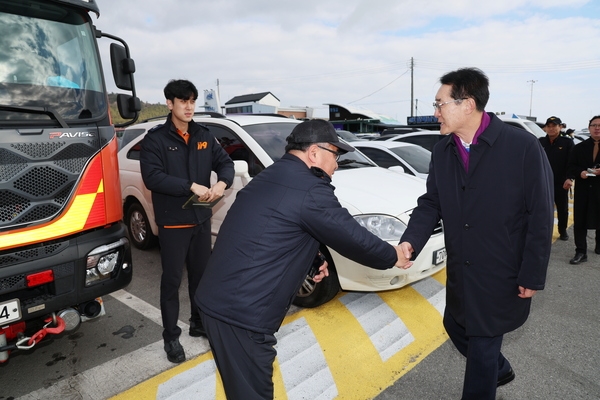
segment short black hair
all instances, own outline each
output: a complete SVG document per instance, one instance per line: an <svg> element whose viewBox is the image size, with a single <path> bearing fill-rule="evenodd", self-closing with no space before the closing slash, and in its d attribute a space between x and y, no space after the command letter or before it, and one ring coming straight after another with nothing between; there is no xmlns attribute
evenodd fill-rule
<svg viewBox="0 0 600 400"><path fill-rule="evenodd" d="M184 100L192 99L195 100L198 98L198 90L191 81L185 80L180 80L170 80L164 89L164 94L166 99L172 101L177 98Z"/></svg>
<svg viewBox="0 0 600 400"><path fill-rule="evenodd" d="M595 115L597 116L592 117L589 122L588 124L588 128L590 126L595 119L600 119L600 115Z"/></svg>
<svg viewBox="0 0 600 400"><path fill-rule="evenodd" d="M489 79L479 68L462 68L455 71L449 72L440 78L441 85L452 85L451 96L454 99L472 98L475 102L477 111L483 111L489 99Z"/></svg>

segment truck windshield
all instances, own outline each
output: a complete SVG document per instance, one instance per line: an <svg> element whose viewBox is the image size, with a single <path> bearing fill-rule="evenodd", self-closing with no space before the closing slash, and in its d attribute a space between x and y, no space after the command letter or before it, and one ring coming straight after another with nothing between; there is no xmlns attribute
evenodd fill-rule
<svg viewBox="0 0 600 400"><path fill-rule="evenodd" d="M17 0L4 2L0 11L0 124L26 122L32 124L47 123L51 116L27 111L32 109L48 107L66 121L77 122L86 119L94 119L105 115L107 107L102 78L92 27L86 14L67 7L61 7L45 1L28 1Z"/></svg>

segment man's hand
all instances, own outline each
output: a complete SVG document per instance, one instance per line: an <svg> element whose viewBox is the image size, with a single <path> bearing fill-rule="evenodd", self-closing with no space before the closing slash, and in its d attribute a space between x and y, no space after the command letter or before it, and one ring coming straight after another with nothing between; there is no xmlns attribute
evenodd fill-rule
<svg viewBox="0 0 600 400"><path fill-rule="evenodd" d="M519 286L519 292L518 296L521 298L529 298L533 297L536 292L536 290L528 289L521 286Z"/></svg>
<svg viewBox="0 0 600 400"><path fill-rule="evenodd" d="M397 254L397 261L395 265L397 267L404 269L410 268L414 263L410 260L412 257L413 249L411 244L407 242L401 242L399 246L394 246L396 250Z"/></svg>
<svg viewBox="0 0 600 400"><path fill-rule="evenodd" d="M573 181L571 179L567 179L563 184L563 189L565 190L569 190L573 185Z"/></svg>
<svg viewBox="0 0 600 400"><path fill-rule="evenodd" d="M224 191L226 187L226 186L225 182L221 181L219 181L213 186L208 190L208 197L205 201L212 201L224 195Z"/></svg>
<svg viewBox="0 0 600 400"><path fill-rule="evenodd" d="M219 181L213 187L209 188L202 185L196 184L198 183L193 183L191 187L191 191L198 196L198 201L205 201L209 202L214 200L222 196L223 196L226 185L224 181Z"/></svg>
<svg viewBox="0 0 600 400"><path fill-rule="evenodd" d="M206 198L208 198L208 194L209 188L205 187L207 186L200 185L196 183L192 183L190 190L197 196L199 201L206 201Z"/></svg>
<svg viewBox="0 0 600 400"><path fill-rule="evenodd" d="M312 278L315 283L318 283L322 281L325 277L329 276L328 267L327 269L328 265L327 261L324 261L322 265L319 268L319 273L317 274Z"/></svg>

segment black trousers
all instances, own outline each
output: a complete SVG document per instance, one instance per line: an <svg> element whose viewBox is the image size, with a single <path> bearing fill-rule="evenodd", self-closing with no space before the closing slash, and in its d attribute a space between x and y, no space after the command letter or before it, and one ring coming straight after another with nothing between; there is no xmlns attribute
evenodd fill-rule
<svg viewBox="0 0 600 400"><path fill-rule="evenodd" d="M181 331L177 324L179 317L179 289L181 284L184 267L187 267L188 289L191 305L191 321L200 322L198 309L194 301L194 295L204 271L211 252L211 242L210 219L202 224L187 228L167 228L159 227L159 237L162 268L160 291L160 302L163 327L163 338L165 342L171 341L180 337Z"/></svg>
<svg viewBox="0 0 600 400"><path fill-rule="evenodd" d="M231 325L209 316L200 311L203 324L206 331L213 355L222 380L227 400L269 400L274 398L273 367L276 356L276 351L274 347L277 341L274 335L258 333Z"/></svg>
<svg viewBox="0 0 600 400"><path fill-rule="evenodd" d="M459 352L466 357L466 365L463 388L462 400L495 400L498 377L505 375L511 368L510 364L502 354L501 349L503 335L492 337L487 337L467 336L465 328L456 322L454 318L446 311L443 320L444 326L451 340Z"/></svg>
<svg viewBox="0 0 600 400"><path fill-rule="evenodd" d="M580 253L587 254L587 237L588 229L575 226L574 229L574 240L576 248L576 253ZM595 238L595 248L600 250L600 228L594 231L596 235Z"/></svg>
<svg viewBox="0 0 600 400"><path fill-rule="evenodd" d="M554 201L556 208L557 212L558 226L558 231L561 235L566 233L568 220L568 190L563 189L562 184L560 185L555 185L554 190Z"/></svg>

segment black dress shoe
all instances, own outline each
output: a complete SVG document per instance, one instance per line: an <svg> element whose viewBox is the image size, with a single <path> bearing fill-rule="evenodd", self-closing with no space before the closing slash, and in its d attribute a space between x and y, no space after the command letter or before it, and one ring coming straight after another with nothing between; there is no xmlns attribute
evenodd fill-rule
<svg viewBox="0 0 600 400"><path fill-rule="evenodd" d="M207 337L206 332L201 322L198 322L190 321L189 335L192 337Z"/></svg>
<svg viewBox="0 0 600 400"><path fill-rule="evenodd" d="M600 247L596 247L594 251L595 251L596 254L600 254Z"/></svg>
<svg viewBox="0 0 600 400"><path fill-rule="evenodd" d="M167 354L167 357L170 362L175 363L181 363L186 359L184 350L180 343L178 339L173 340L164 344L164 349Z"/></svg>
<svg viewBox="0 0 600 400"><path fill-rule="evenodd" d="M499 387L504 385L510 382L515 379L515 374L512 368L510 368L510 370L502 376L498 378L497 383L497 387Z"/></svg>
<svg viewBox="0 0 600 400"><path fill-rule="evenodd" d="M568 241L569 239L569 235L566 233L562 233L564 234L560 234L559 239L563 241Z"/></svg>
<svg viewBox="0 0 600 400"><path fill-rule="evenodd" d="M583 253L576 253L574 257L569 261L570 263L571 264L576 265L587 261L587 255Z"/></svg>

